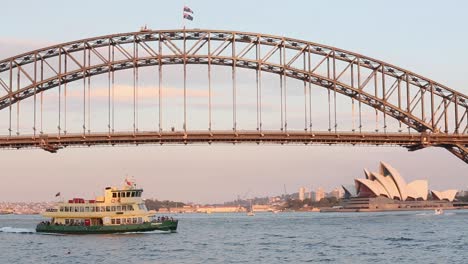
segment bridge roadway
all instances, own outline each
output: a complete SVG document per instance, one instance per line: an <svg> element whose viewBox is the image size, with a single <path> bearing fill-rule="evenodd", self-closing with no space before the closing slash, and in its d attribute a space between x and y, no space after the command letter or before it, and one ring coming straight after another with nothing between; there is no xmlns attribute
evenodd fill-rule
<svg viewBox="0 0 468 264"><path fill-rule="evenodd" d="M241 143L301 144L354 145L375 145L402 146L411 150L415 150L431 146L445 147L450 145L465 149L468 145L468 135L460 134L404 133L391 133L325 132L290 131L286 132L270 131L252 131L241 130L237 131L194 131L144 132L69 134L44 134L38 135L4 136L0 137L0 148L41 148L50 152L55 152L63 147L72 146L117 145L160 144L228 143L232 144Z"/></svg>

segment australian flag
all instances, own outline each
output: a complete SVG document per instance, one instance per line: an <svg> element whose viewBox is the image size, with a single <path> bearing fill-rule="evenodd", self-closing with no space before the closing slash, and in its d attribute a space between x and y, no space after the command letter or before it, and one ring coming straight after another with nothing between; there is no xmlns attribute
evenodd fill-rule
<svg viewBox="0 0 468 264"><path fill-rule="evenodd" d="M193 14L193 9L192 11L189 7L185 6L184 5L183 11L189 13Z"/></svg>
<svg viewBox="0 0 468 264"><path fill-rule="evenodd" d="M193 16L189 15L191 14L184 13L183 16L183 18L188 20L193 21Z"/></svg>
<svg viewBox="0 0 468 264"><path fill-rule="evenodd" d="M183 11L183 18L188 20L193 21L193 16L192 16L194 12L193 11L193 10L186 6L184 6Z"/></svg>

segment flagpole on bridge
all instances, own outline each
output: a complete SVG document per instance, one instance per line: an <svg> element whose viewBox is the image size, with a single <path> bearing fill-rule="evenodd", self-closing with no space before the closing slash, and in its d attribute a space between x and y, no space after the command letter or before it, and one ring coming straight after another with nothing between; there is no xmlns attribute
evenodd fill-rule
<svg viewBox="0 0 468 264"><path fill-rule="evenodd" d="M185 7L186 5L184 1L183 9L182 22L182 27L185 32Z"/></svg>
<svg viewBox="0 0 468 264"><path fill-rule="evenodd" d="M184 117L183 128L185 135L187 132L187 92L186 88L187 78L187 67L186 62L187 64L186 43L186 36L185 19L191 20L192 22L193 18L194 17L189 14L193 14L193 10L192 10L184 4L182 21L183 19L183 73L184 77L183 78L184 100Z"/></svg>

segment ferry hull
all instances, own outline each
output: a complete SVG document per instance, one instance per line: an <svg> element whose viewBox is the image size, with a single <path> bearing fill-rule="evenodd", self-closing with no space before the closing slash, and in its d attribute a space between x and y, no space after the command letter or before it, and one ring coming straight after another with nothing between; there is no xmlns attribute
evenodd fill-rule
<svg viewBox="0 0 468 264"><path fill-rule="evenodd" d="M157 230L164 231L176 232L178 222L176 219L175 221L153 222L140 224L122 225L96 226L75 226L53 225L39 224L36 228L36 232L49 233L74 234L110 234L115 233L138 232L144 232L153 231Z"/></svg>

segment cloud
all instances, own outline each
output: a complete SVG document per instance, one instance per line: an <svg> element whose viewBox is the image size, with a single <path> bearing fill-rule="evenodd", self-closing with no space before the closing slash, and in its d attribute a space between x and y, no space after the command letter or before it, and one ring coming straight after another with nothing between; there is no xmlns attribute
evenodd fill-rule
<svg viewBox="0 0 468 264"><path fill-rule="evenodd" d="M114 85L114 100L119 101L129 101L133 100L134 94L134 89L132 85ZM138 96L139 100L143 100L151 98L157 98L159 95L158 87L150 86L141 86L141 84L138 88ZM182 88L168 87L162 87L161 93L163 98L184 97L184 91ZM100 87L96 88L91 88L91 96L93 101L98 100L108 99L109 93L108 87ZM208 90L191 89L187 89L186 92L187 97L194 98L208 98L209 94ZM72 98L83 98L83 91L75 89L71 90L67 93L67 97ZM47 96L51 98L56 98L56 95L48 94Z"/></svg>
<svg viewBox="0 0 468 264"><path fill-rule="evenodd" d="M12 38L0 37L0 60L27 52L32 51L36 49L53 45L53 43L46 41L42 40L32 39Z"/></svg>

